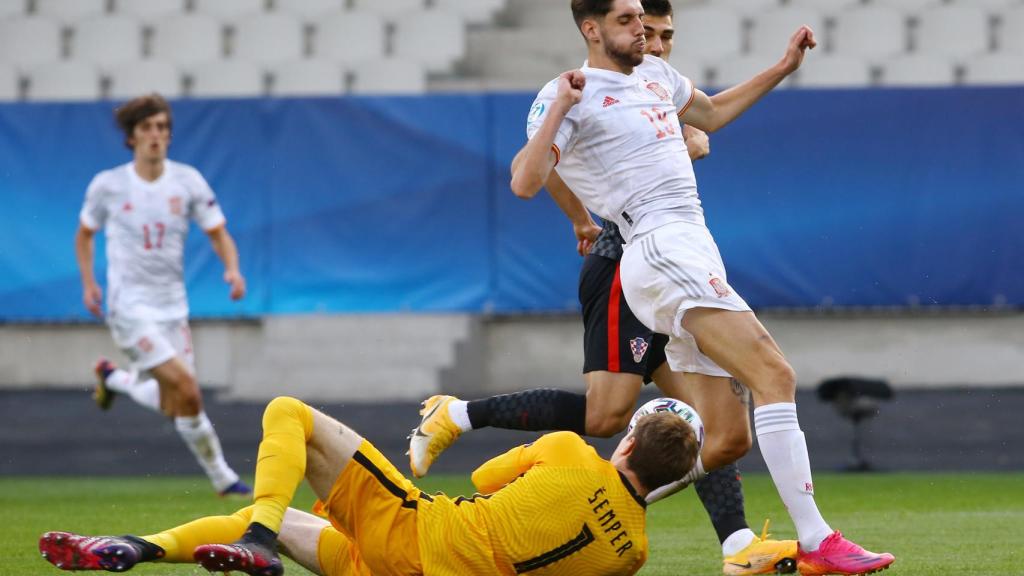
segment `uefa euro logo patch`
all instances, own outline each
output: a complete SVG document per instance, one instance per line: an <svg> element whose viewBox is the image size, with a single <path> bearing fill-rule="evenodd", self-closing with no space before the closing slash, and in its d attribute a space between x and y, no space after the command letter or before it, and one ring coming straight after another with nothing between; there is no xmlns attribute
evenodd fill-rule
<svg viewBox="0 0 1024 576"><path fill-rule="evenodd" d="M633 357L635 363L640 363L644 356L649 346L645 339L637 336L629 341L630 346Z"/></svg>

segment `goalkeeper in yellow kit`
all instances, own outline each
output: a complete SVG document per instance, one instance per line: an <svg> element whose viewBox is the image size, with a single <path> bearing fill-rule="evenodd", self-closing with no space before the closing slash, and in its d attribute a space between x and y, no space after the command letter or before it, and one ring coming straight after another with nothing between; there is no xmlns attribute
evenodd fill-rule
<svg viewBox="0 0 1024 576"><path fill-rule="evenodd" d="M692 468L699 447L690 425L669 412L646 416L620 442L610 460L603 459L574 432L551 433L488 461L473 473L473 480L480 493L470 498L423 494L369 443L350 428L295 399L283 397L271 401L265 412L257 465L253 504L232 516L207 518L149 537L88 537L58 532L44 533L39 546L48 561L64 569L124 571L143 561L196 561L211 571L241 571L251 575L275 576L284 572L276 551L278 545L308 568L325 575L414 575L463 576L476 574L587 575L634 574L647 559L644 497L651 488L666 484ZM304 476L320 499L317 506L330 522L317 524L303 513L288 509L295 490ZM302 539L288 531L306 533Z"/></svg>

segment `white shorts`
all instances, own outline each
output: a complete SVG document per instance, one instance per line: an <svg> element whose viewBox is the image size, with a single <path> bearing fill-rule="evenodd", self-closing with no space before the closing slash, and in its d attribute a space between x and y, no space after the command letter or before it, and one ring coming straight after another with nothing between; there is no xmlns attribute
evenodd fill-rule
<svg viewBox="0 0 1024 576"><path fill-rule="evenodd" d="M194 374L194 355L191 334L187 319L164 321L143 320L119 317L107 321L115 344L127 355L131 362L131 368L139 372L148 370L176 357L180 357Z"/></svg>
<svg viewBox="0 0 1024 576"><path fill-rule="evenodd" d="M662 226L633 239L625 248L620 267L620 275L623 293L634 315L649 329L669 336L669 342L666 346L666 358L670 368L674 371L725 377L731 376L699 350L693 336L683 329L682 322L685 311L697 307L714 308L737 311L751 311L749 305L729 286L719 250L706 226L682 222L677 222Z"/></svg>

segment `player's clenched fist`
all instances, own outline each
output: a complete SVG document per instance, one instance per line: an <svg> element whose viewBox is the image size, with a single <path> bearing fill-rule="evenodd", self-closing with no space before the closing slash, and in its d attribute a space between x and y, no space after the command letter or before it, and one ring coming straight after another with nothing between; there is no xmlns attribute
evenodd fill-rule
<svg viewBox="0 0 1024 576"><path fill-rule="evenodd" d="M562 73L559 77L557 94L556 99L570 107L580 102L586 81L585 77L581 70L576 69Z"/></svg>
<svg viewBox="0 0 1024 576"><path fill-rule="evenodd" d="M817 43L815 39L813 30L809 27L805 25L799 28L793 35L790 40L783 61L787 73L791 73L801 66L804 56L806 50L815 48Z"/></svg>

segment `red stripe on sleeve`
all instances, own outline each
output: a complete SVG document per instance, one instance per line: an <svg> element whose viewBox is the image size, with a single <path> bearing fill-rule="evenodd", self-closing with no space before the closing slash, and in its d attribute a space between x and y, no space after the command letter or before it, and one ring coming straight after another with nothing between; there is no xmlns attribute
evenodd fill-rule
<svg viewBox="0 0 1024 576"><path fill-rule="evenodd" d="M614 277L609 295L607 320L608 326L608 365L607 370L611 372L620 372L620 360L619 329L620 313L621 291L620 268L617 263Z"/></svg>

